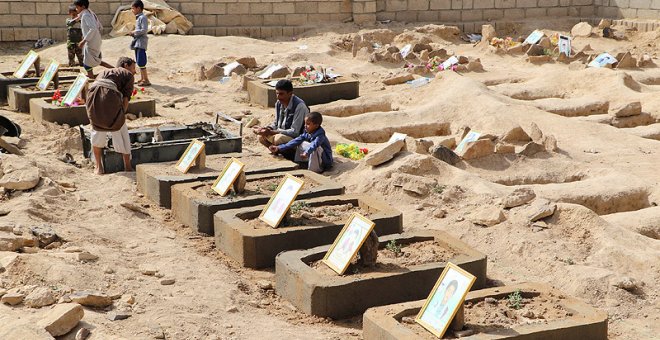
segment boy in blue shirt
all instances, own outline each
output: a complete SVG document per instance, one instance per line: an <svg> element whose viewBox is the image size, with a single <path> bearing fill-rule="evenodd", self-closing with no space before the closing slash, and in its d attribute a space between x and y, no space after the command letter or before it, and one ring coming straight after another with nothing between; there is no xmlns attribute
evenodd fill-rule
<svg viewBox="0 0 660 340"><path fill-rule="evenodd" d="M305 132L294 139L284 144L276 145L270 145L269 150L274 154L287 151L296 147L295 162L308 162L308 169L317 173L321 173L326 170L332 167L333 163L332 148L323 128L321 126L323 118L319 112L311 112L305 116L304 122Z"/></svg>

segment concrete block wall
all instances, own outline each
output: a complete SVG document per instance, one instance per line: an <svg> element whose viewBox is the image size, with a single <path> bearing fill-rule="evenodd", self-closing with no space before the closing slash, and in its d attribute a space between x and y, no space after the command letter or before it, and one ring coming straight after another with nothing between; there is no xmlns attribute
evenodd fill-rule
<svg viewBox="0 0 660 340"><path fill-rule="evenodd" d="M660 0L594 0L594 4L596 15L609 18L618 18L616 19L628 18L656 20L660 20Z"/></svg>
<svg viewBox="0 0 660 340"><path fill-rule="evenodd" d="M660 0L186 0L170 0L169 4L193 22L194 26L190 34L223 35L240 35L261 38L297 35L324 22L340 22L353 20L356 24L369 24L379 20L389 20L403 22L428 22L458 25L466 31L479 32L481 23L490 22L515 21L528 18L543 17L559 18L563 17L580 18L594 17L660 19ZM41 38L52 38L62 42L66 37L65 21L71 0L0 0L0 41L32 41ZM130 4L130 0L91 0L90 8L96 12L108 32L116 9L121 5Z"/></svg>

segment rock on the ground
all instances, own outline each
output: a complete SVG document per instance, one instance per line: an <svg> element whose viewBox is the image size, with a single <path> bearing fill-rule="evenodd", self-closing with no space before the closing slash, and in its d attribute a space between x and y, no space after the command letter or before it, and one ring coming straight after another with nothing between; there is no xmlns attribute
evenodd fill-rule
<svg viewBox="0 0 660 340"><path fill-rule="evenodd" d="M116 321L128 319L132 315L129 313L122 312L116 311L114 311L107 314L106 313L106 318L111 321Z"/></svg>
<svg viewBox="0 0 660 340"><path fill-rule="evenodd" d="M506 219L506 218L503 212L499 207L495 206L488 206L481 209L474 214L470 219L472 222L476 224L490 227L500 223Z"/></svg>
<svg viewBox="0 0 660 340"><path fill-rule="evenodd" d="M530 127L528 135L531 139L533 141L537 143L541 142L542 140L543 134L541 130L538 126L537 124L532 122L530 125Z"/></svg>
<svg viewBox="0 0 660 340"><path fill-rule="evenodd" d="M454 165L461 161L461 158L454 151L443 145L439 145L429 149L432 156L442 161L451 165Z"/></svg>
<svg viewBox="0 0 660 340"><path fill-rule="evenodd" d="M429 150L433 145L433 141L424 139L416 139L412 137L406 137L405 139L404 150L407 151L416 153L421 154L429 154Z"/></svg>
<svg viewBox="0 0 660 340"><path fill-rule="evenodd" d="M592 26L589 24L585 22L581 22L577 24L571 29L571 35L574 37L588 37L591 35L592 31Z"/></svg>
<svg viewBox="0 0 660 340"><path fill-rule="evenodd" d="M511 144L499 143L495 145L495 153L498 154L510 154L515 153L515 146Z"/></svg>
<svg viewBox="0 0 660 340"><path fill-rule="evenodd" d="M474 142L468 142L460 155L463 159L468 160L475 159L487 156L494 154L495 150L495 144L491 140L485 139L481 139Z"/></svg>
<svg viewBox="0 0 660 340"><path fill-rule="evenodd" d="M554 152L558 149L557 142L556 138L552 135L544 135L542 141L542 143L546 151L550 152Z"/></svg>
<svg viewBox="0 0 660 340"><path fill-rule="evenodd" d="M548 55L541 55L537 56L529 56L527 57L527 61L533 64L539 64L548 63L553 61L552 56Z"/></svg>
<svg viewBox="0 0 660 340"><path fill-rule="evenodd" d="M621 53L617 54L616 59L618 60L616 68L618 69L622 69L627 68L625 69L636 68L637 66L637 59L632 56L630 52L625 52L627 53Z"/></svg>
<svg viewBox="0 0 660 340"><path fill-rule="evenodd" d="M80 291L70 294L71 300L84 306L91 307L99 308L106 307L112 304L112 299L105 294L99 292L93 291Z"/></svg>
<svg viewBox="0 0 660 340"><path fill-rule="evenodd" d="M13 252L18 250L25 246L23 237L12 234L5 233L0 231L0 251L8 251Z"/></svg>
<svg viewBox="0 0 660 340"><path fill-rule="evenodd" d="M381 82L386 85L393 85L402 84L408 81L410 81L414 80L414 76L413 75L409 73L404 73L406 74L397 75L386 79Z"/></svg>
<svg viewBox="0 0 660 340"><path fill-rule="evenodd" d="M79 261L85 262L89 262L96 261L99 257L86 251L84 251L76 253L76 259Z"/></svg>
<svg viewBox="0 0 660 340"><path fill-rule="evenodd" d="M533 200L537 196L531 188L516 188L513 192L506 196L502 201L504 208L511 208L523 205Z"/></svg>
<svg viewBox="0 0 660 340"><path fill-rule="evenodd" d="M255 68L257 67L257 63L255 58L253 57L243 57L236 60L239 64L243 65L244 67L248 69Z"/></svg>
<svg viewBox="0 0 660 340"><path fill-rule="evenodd" d="M56 241L60 239L56 233L53 228L47 225L41 225L39 226L35 226L30 229L33 235L37 237L39 241L39 247L43 248Z"/></svg>
<svg viewBox="0 0 660 340"><path fill-rule="evenodd" d="M37 186L41 178L39 168L34 165L35 164L22 157L10 154L5 154L0 160L0 187L10 190L28 190Z"/></svg>
<svg viewBox="0 0 660 340"><path fill-rule="evenodd" d="M60 336L65 334L75 328L84 315L84 311L81 305L74 303L57 304L44 315L40 321L38 321L38 325L42 327L52 335L55 336Z"/></svg>
<svg viewBox="0 0 660 340"><path fill-rule="evenodd" d="M607 28L609 28L611 25L611 20L607 19L601 19L597 27L602 30L602 29Z"/></svg>
<svg viewBox="0 0 660 340"><path fill-rule="evenodd" d="M622 278L618 278L614 279L612 284L616 287L634 293L639 291L643 285L644 284L639 282L633 278L629 277L620 277Z"/></svg>
<svg viewBox="0 0 660 340"><path fill-rule="evenodd" d="M23 302L29 307L35 308L39 308L50 305L54 304L56 301L51 289L44 287L38 287L26 296Z"/></svg>
<svg viewBox="0 0 660 340"><path fill-rule="evenodd" d="M642 114L642 106L640 101L634 101L636 102L624 103L610 108L610 115L617 117L626 117L638 115Z"/></svg>
<svg viewBox="0 0 660 340"><path fill-rule="evenodd" d="M531 139L529 135L519 126L516 126L511 129L502 135L501 140L507 142L527 142L531 141Z"/></svg>
<svg viewBox="0 0 660 340"><path fill-rule="evenodd" d="M161 279L160 282L161 285L172 285L177 281L173 278L163 278L165 279Z"/></svg>
<svg viewBox="0 0 660 340"><path fill-rule="evenodd" d="M528 218L532 223L536 221L553 215L556 210L556 204L546 199L541 198L537 198L537 199L533 201L529 208L526 210Z"/></svg>
<svg viewBox="0 0 660 340"><path fill-rule="evenodd" d="M482 39L481 41L482 45L486 46L490 44L490 42L492 39L497 37L497 34L495 29L492 25L486 24L482 26Z"/></svg>
<svg viewBox="0 0 660 340"><path fill-rule="evenodd" d="M8 305L13 305L11 306L17 305L23 302L25 295L24 295L20 293L5 293L0 300L0 302L1 302Z"/></svg>
<svg viewBox="0 0 660 340"><path fill-rule="evenodd" d="M402 150L405 143L403 140L397 140L375 150L369 152L369 154L364 158L365 164L372 166L376 166L388 161L393 158L395 154Z"/></svg>
<svg viewBox="0 0 660 340"><path fill-rule="evenodd" d="M545 147L544 145L533 142L529 142L520 149L517 153L525 156L530 157L540 152L546 151Z"/></svg>
<svg viewBox="0 0 660 340"><path fill-rule="evenodd" d="M427 195L432 187L436 185L436 180L422 176L415 175L403 173L394 173L392 176L392 185L399 187L402 187L404 191L410 192L419 195Z"/></svg>

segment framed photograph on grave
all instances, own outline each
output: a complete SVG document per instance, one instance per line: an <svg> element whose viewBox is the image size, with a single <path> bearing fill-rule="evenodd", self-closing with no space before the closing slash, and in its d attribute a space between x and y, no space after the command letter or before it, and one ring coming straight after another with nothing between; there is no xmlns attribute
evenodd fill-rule
<svg viewBox="0 0 660 340"><path fill-rule="evenodd" d="M525 45L536 44L544 35L544 33L543 32L539 30L535 30L527 37L523 43L523 45Z"/></svg>
<svg viewBox="0 0 660 340"><path fill-rule="evenodd" d="M45 91L48 87L50 83L55 75L60 65L56 60L52 59L51 60L51 61L46 68L44 73L41 76L37 84L37 89L38 87L41 91Z"/></svg>
<svg viewBox="0 0 660 340"><path fill-rule="evenodd" d="M343 275L352 260L375 226L375 223L360 214L354 213L349 219L328 251L322 261L340 275Z"/></svg>
<svg viewBox="0 0 660 340"><path fill-rule="evenodd" d="M62 100L63 104L67 105L71 105L74 101L80 94L82 90L86 84L88 80L87 76L83 74L79 74L74 81L69 90Z"/></svg>
<svg viewBox="0 0 660 340"><path fill-rule="evenodd" d="M35 51L31 50L30 50L21 63L17 69L13 74L14 77L19 78L23 78L29 69L39 57L39 56Z"/></svg>
<svg viewBox="0 0 660 340"><path fill-rule="evenodd" d="M294 201L304 184L304 181L291 175L287 174L281 182L258 218L272 227L276 229Z"/></svg>
<svg viewBox="0 0 660 340"><path fill-rule="evenodd" d="M177 163L176 168L183 173L187 173L201 153L204 152L205 144L197 139L193 139Z"/></svg>
<svg viewBox="0 0 660 340"><path fill-rule="evenodd" d="M561 35L559 35L559 39L558 43L559 53L564 53L566 57L570 57L571 51L571 38L567 36Z"/></svg>
<svg viewBox="0 0 660 340"><path fill-rule="evenodd" d="M442 338L460 307L463 303L466 296L476 279L476 277L452 263L448 262L440 277L432 289L423 306L420 310L415 320L419 324L439 338Z"/></svg>
<svg viewBox="0 0 660 340"><path fill-rule="evenodd" d="M244 163L240 162L235 158L231 158L229 162L225 166L223 170L213 184L212 189L220 195L225 196L236 179L237 179L244 168Z"/></svg>

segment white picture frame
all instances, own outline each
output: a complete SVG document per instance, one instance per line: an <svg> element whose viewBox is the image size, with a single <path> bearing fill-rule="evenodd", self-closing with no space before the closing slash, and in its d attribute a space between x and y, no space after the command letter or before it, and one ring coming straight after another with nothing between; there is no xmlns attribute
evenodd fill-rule
<svg viewBox="0 0 660 340"><path fill-rule="evenodd" d="M49 87L50 83L57 72L59 68L60 64L56 60L52 59L49 63L44 72L41 76L36 86L39 90L44 91Z"/></svg>
<svg viewBox="0 0 660 340"><path fill-rule="evenodd" d="M201 153L205 151L205 144L197 139L193 139L188 146L185 151L180 158L175 167L180 171L185 174L187 173Z"/></svg>
<svg viewBox="0 0 660 340"><path fill-rule="evenodd" d="M39 57L39 56L35 51L31 50L30 50L24 58L23 60L17 69L13 74L14 77L19 79L24 78L25 75L29 69L35 62Z"/></svg>
<svg viewBox="0 0 660 340"><path fill-rule="evenodd" d="M324 263L338 274L343 275L353 259L375 226L375 223L367 218L355 212L348 220L324 257L322 261Z"/></svg>
<svg viewBox="0 0 660 340"><path fill-rule="evenodd" d="M264 208L259 217L259 219L263 221L272 227L277 228L287 212L293 203L304 184L304 181L291 175L287 174L282 180L267 204Z"/></svg>
<svg viewBox="0 0 660 340"><path fill-rule="evenodd" d="M72 105L74 101L80 94L82 90L86 84L88 80L87 76L81 73L76 78L69 89L67 93L62 100L63 104L68 105Z"/></svg>
<svg viewBox="0 0 660 340"><path fill-rule="evenodd" d="M231 187L236 180L244 169L245 164L239 161L235 158L231 158L222 171L212 186L212 190L219 194L219 195L224 196L228 193Z"/></svg>
<svg viewBox="0 0 660 340"><path fill-rule="evenodd" d="M437 281L419 312L415 320L419 324L438 338L442 338L447 330L460 307L463 303L467 294L475 281L476 277L452 263L448 263Z"/></svg>

